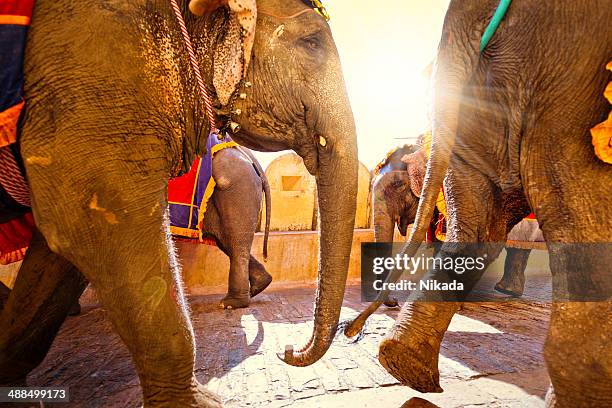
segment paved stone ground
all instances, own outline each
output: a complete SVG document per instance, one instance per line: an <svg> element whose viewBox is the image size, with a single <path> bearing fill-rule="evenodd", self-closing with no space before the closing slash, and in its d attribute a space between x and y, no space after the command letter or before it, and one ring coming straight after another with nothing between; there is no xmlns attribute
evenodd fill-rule
<svg viewBox="0 0 612 408"><path fill-rule="evenodd" d="M193 321L197 339L197 377L212 390L220 394L228 407L256 406L329 407L472 407L540 407L549 382L542 357L542 346L545 336L549 312L547 305L530 301L475 304L469 304L455 317L443 342L440 369L444 394L420 394L400 385L377 363L377 346L397 315L398 310L384 310L373 316L367 328L366 336L356 345L339 338L323 359L309 368L288 367L275 356L286 344L303 345L310 333L314 287L301 288L269 290L257 297L249 309L226 311L216 308L220 295L203 296L190 299ZM74 407L135 407L141 404L139 382L126 348L114 332L104 310L94 305L86 305L82 315L67 319L46 360L28 378L29 384L40 386L70 386ZM362 308L358 286L349 286L342 313L344 319L353 316Z"/></svg>

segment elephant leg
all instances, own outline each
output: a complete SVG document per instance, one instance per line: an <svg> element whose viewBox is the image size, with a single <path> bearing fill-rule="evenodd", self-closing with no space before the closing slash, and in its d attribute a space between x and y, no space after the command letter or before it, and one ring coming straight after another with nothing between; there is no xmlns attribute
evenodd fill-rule
<svg viewBox="0 0 612 408"><path fill-rule="evenodd" d="M454 314L461 306L457 303L406 302L403 306L392 329L379 346L379 361L383 367L403 384L421 392L442 392L439 382L438 359L441 341Z"/></svg>
<svg viewBox="0 0 612 408"><path fill-rule="evenodd" d="M267 288L272 281L272 277L265 268L254 256L250 255L248 268L250 289L250 298L253 298ZM226 248L232 243L226 242L219 237L216 237L219 249L227 255L231 259L230 251ZM220 236L223 234L217 234Z"/></svg>
<svg viewBox="0 0 612 408"><path fill-rule="evenodd" d="M525 282L525 271L531 250L527 249L523 249L506 247L506 254L503 277L495 286L495 290L514 297L519 297L523 294Z"/></svg>
<svg viewBox="0 0 612 408"><path fill-rule="evenodd" d="M552 385L547 400L547 407L587 407L612 406L612 354L610 350L612 323L609 317L612 313L612 304L610 300L611 286L609 274L612 257L609 243L593 244L563 244L551 242L549 246L553 284L553 302L549 329L544 348L544 355Z"/></svg>
<svg viewBox="0 0 612 408"><path fill-rule="evenodd" d="M253 298L264 290L269 286L273 279L271 275L267 271L264 266L254 257L250 254L249 263L249 273L250 293L250 297Z"/></svg>
<svg viewBox="0 0 612 408"><path fill-rule="evenodd" d="M1 312L8 299L10 293L10 289L2 282L0 280L0 312Z"/></svg>
<svg viewBox="0 0 612 408"><path fill-rule="evenodd" d="M262 189L261 180L250 162L244 158L237 149L225 149L216 153L213 162L213 176L217 183L212 199L219 216L219 238L225 248L230 260L230 269L228 279L228 293L220 302L221 308L240 308L247 307L250 302L251 293L249 275L250 253L254 236L257 226L259 211L262 199Z"/></svg>
<svg viewBox="0 0 612 408"><path fill-rule="evenodd" d="M393 243L395 223L393 207L390 202L403 200L405 194L386 195L385 191L389 182L388 179L395 175L387 175L377 179L372 188L372 204L374 231L374 238L376 243ZM384 301L384 305L388 307L398 307L400 302L395 298L390 298ZM381 256L391 256L391 251L386 254L381 254ZM396 208L400 203L394 203Z"/></svg>
<svg viewBox="0 0 612 408"><path fill-rule="evenodd" d="M609 187L612 183L610 167L594 158L592 145L583 141L590 136L587 129L608 111L608 107L598 111L592 103L583 103L583 96L564 92L553 109L546 108L547 114L538 120L539 127L526 134L521 150L526 155L520 159L525 166L521 172L527 196L536 214L548 246L553 288L553 302L548 333L544 347L544 356L553 388L547 401L549 407L595 407L612 406L612 354L610 350L612 327L612 281L610 277L610 266L612 262L612 220L609 213ZM558 155L549 153L554 150L572 153L560 160Z"/></svg>
<svg viewBox="0 0 612 408"><path fill-rule="evenodd" d="M435 257L444 260L450 258L480 258L484 266L480 271L475 270L465 273L442 270L440 266L429 270L423 280L449 281L454 279L464 282L465 290L464 295L455 297L455 302L451 293L438 292L428 293L411 293L409 300L404 305L394 324L379 347L379 360L385 369L403 384L421 392L442 392L439 382L438 357L442 340L453 315L462 306L460 302L477 282L488 266L499 254L503 248L499 238L506 235L504 218L494 214L496 208L502 208L502 203L495 200L501 194L494 194L492 186L484 176L472 168L457 165L452 173L448 173L446 182L449 202L458 202L462 205L449 211L447 240ZM487 241L492 241L484 245L474 245L482 240L480 233L486 232Z"/></svg>
<svg viewBox="0 0 612 408"><path fill-rule="evenodd" d="M68 261L50 250L40 232L36 231L21 267L7 304L0 316L0 325L3 329L0 333L0 384L24 384L26 375L44 359L61 325L86 286L86 281L80 272Z"/></svg>
<svg viewBox="0 0 612 408"><path fill-rule="evenodd" d="M168 213L166 197L167 173L165 162L140 160L137 167L130 167L130 162L122 162L125 166L117 166L117 161L106 158L130 157L130 143L103 144L95 147L81 142L81 149L91 149L96 160L82 162L77 166L66 169L60 160L41 166L33 164L27 168L35 205L34 210L38 225L50 248L74 264L91 283L111 322L130 352L140 380L145 407L220 407L219 398L206 390L197 380L194 373L195 346L193 330L187 311L179 277L180 271L167 225ZM48 185L63 179L78 180L78 194L73 184L66 190L60 187L50 189ZM26 165L29 149L25 149ZM67 174L72 168L75 173ZM146 166L146 172L139 166Z"/></svg>

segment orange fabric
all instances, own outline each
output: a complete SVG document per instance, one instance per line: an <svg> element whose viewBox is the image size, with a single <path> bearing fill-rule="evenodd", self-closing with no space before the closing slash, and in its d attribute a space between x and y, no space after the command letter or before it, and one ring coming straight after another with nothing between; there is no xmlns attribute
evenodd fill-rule
<svg viewBox="0 0 612 408"><path fill-rule="evenodd" d="M600 123L591 129L592 142L596 156L605 163L612 164L612 111L605 122ZM612 105L612 81L607 86L604 92L604 96ZM612 71L612 61L607 64L606 69Z"/></svg>
<svg viewBox="0 0 612 408"><path fill-rule="evenodd" d="M0 24L5 25L19 25L28 26L30 23L31 18L27 16L9 15L0 15Z"/></svg>
<svg viewBox="0 0 612 408"><path fill-rule="evenodd" d="M16 142L17 124L21 111L24 105L23 101L15 105L0 113L0 147L6 146Z"/></svg>

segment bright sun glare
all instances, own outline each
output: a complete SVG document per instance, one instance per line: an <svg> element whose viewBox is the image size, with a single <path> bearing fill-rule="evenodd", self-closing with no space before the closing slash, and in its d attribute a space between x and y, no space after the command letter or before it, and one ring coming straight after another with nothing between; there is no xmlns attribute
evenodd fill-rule
<svg viewBox="0 0 612 408"><path fill-rule="evenodd" d="M429 79L422 73L435 56L445 13L449 0L387 0L376 2L365 0L329 0L323 2L327 8L331 17L330 24L342 62L344 75L357 129L360 161L371 169L395 146L413 142L428 126L428 104L427 91ZM257 154L264 167L279 153L259 154Z"/></svg>

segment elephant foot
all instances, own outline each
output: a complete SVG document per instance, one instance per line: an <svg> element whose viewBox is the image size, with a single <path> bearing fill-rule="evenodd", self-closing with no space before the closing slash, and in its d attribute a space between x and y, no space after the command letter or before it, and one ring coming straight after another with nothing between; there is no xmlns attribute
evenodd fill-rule
<svg viewBox="0 0 612 408"><path fill-rule="evenodd" d="M524 286L517 282L508 282L502 279L494 286L494 289L499 292L514 297L521 297L523 294Z"/></svg>
<svg viewBox="0 0 612 408"><path fill-rule="evenodd" d="M431 349L427 342L419 344L417 343L409 345L391 337L383 340L379 347L379 361L384 368L394 377L404 385L423 393L427 393L432 392L439 393L443 391L439 384L438 355L437 351Z"/></svg>
<svg viewBox="0 0 612 408"><path fill-rule="evenodd" d="M245 308L249 306L250 302L250 296L236 296L228 294L220 301L219 307L225 309L232 309Z"/></svg>
<svg viewBox="0 0 612 408"><path fill-rule="evenodd" d="M196 383L189 389L177 393L172 390L168 393L160 392L151 392L150 396L145 398L145 407L165 407L169 406L176 407L211 408L222 408L223 406L221 398L216 394L208 390L202 385L200 383Z"/></svg>
<svg viewBox="0 0 612 408"><path fill-rule="evenodd" d="M384 302L384 305L389 308L394 308L399 307L399 303L397 299L395 298L390 298Z"/></svg>
<svg viewBox="0 0 612 408"><path fill-rule="evenodd" d="M269 286L273 279L271 275L267 271L263 270L255 270L250 272L249 276L250 286L250 297L253 298L264 290Z"/></svg>
<svg viewBox="0 0 612 408"><path fill-rule="evenodd" d="M78 316L81 312L81 306L79 302L78 301L74 303L69 310L68 315L71 316Z"/></svg>
<svg viewBox="0 0 612 408"><path fill-rule="evenodd" d="M198 389L196 399L196 407L215 408L222 408L223 406L221 399L218 395L208 390L202 385L198 384Z"/></svg>

